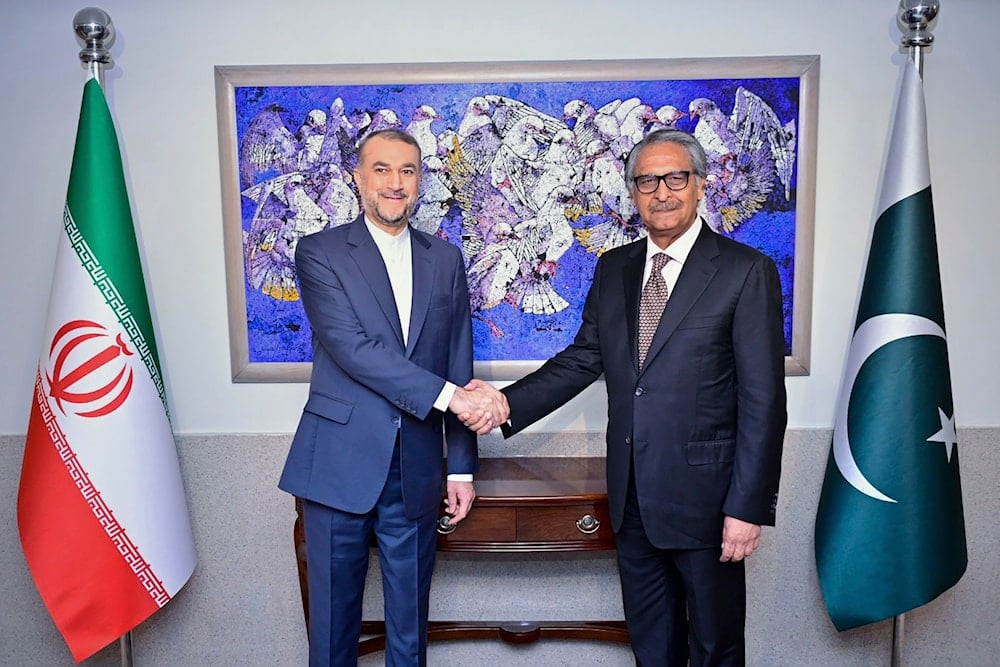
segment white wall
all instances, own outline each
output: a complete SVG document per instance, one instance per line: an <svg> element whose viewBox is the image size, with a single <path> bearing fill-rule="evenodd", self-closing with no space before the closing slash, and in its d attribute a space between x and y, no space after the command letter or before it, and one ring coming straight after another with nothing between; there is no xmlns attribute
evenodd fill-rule
<svg viewBox="0 0 1000 667"><path fill-rule="evenodd" d="M481 5L464 1L354 3L308 0L143 3L126 0L105 0L100 6L111 15L119 32L105 89L118 127L156 322L175 430L178 434L288 432L294 428L307 389L303 384L232 384L230 377L213 65L261 64L662 58L806 54L821 55L811 375L788 378L791 428L830 427L844 354L852 327L898 70L896 2L806 0L584 3L573 1L515 0ZM960 427L1000 425L997 330L1000 312L994 290L1000 229L995 218L997 186L994 166L1000 135L994 112L1000 105L1000 70L995 64L996 9L992 0L945 0L925 70L933 181L957 420ZM6 167L0 182L4 315L0 345L0 434L25 432L84 77L71 24L83 2L14 0L5 4L9 65L0 71ZM605 405L599 384L534 430L603 430Z"/></svg>

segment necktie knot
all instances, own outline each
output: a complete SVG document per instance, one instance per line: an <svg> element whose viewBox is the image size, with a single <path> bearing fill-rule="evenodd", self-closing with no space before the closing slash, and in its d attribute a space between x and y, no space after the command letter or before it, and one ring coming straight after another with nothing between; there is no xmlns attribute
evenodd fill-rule
<svg viewBox="0 0 1000 667"><path fill-rule="evenodd" d="M663 269L669 261L670 257L665 253L660 252L653 255L652 258L653 262L653 266L652 271L658 272L662 272Z"/></svg>

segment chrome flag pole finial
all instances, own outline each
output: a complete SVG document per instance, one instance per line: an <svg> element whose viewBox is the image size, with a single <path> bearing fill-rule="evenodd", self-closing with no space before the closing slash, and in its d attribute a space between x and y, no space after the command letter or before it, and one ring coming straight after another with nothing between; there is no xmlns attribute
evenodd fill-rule
<svg viewBox="0 0 1000 667"><path fill-rule="evenodd" d="M87 65L97 79L98 83L102 83L101 76L102 66L109 66L112 61L111 55L108 49L114 41L115 30L109 15L101 9L94 7L87 7L77 12L73 21L74 31L78 39L83 42L84 47L79 54L80 60Z"/></svg>
<svg viewBox="0 0 1000 667"><path fill-rule="evenodd" d="M905 47L923 47L930 46L933 42L934 38L931 32L931 24L936 20L940 7L940 0L900 0L898 18L900 24L904 31L904 35L901 39L901 45Z"/></svg>
<svg viewBox="0 0 1000 667"><path fill-rule="evenodd" d="M931 28L937 17L940 7L940 0L900 0L897 20L902 31L901 46L908 49L910 57L914 62L921 79L923 75L923 50L933 44L934 38L931 32Z"/></svg>

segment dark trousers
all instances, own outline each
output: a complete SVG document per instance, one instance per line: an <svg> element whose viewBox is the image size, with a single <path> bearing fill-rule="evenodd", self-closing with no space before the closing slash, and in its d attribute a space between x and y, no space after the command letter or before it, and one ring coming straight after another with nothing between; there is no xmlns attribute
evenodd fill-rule
<svg viewBox="0 0 1000 667"><path fill-rule="evenodd" d="M436 516L432 514L417 520L406 519L403 506L398 442L384 488L374 508L365 514L353 514L308 501L302 503L306 538L310 610L309 663L311 667L351 667L357 664L364 588L373 534L377 541L383 584L386 630L385 664L390 667L426 666L427 630L429 593L436 552Z"/></svg>
<svg viewBox="0 0 1000 667"><path fill-rule="evenodd" d="M689 663L693 667L716 665L736 666L745 664L744 628L746 611L744 563L720 563L721 533L719 537L720 546L708 549L661 549L650 543L643 525L635 489L634 472L630 472L623 524L615 536L625 615L633 651L638 667L683 667Z"/></svg>

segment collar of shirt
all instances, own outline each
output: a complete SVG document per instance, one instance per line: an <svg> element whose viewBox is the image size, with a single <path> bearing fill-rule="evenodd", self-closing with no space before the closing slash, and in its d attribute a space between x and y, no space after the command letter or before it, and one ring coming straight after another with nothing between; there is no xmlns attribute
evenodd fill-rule
<svg viewBox="0 0 1000 667"><path fill-rule="evenodd" d="M383 259L392 289L405 345L407 339L412 297L412 255L410 239L410 230L408 225L397 235L391 235L374 225L366 216L365 223Z"/></svg>
<svg viewBox="0 0 1000 667"><path fill-rule="evenodd" d="M671 243L666 250L660 248L647 236L645 265L643 275L642 285L646 284L653 265L652 256L663 251L672 259L664 266L663 275L668 288L668 293L672 293L682 268L703 226L703 222L700 215L691 226L680 236Z"/></svg>
<svg viewBox="0 0 1000 667"><path fill-rule="evenodd" d="M364 220L367 228L372 236L375 242L384 258L394 255L402 254L404 249L409 249L410 233L409 227L407 224L398 235L391 235L375 225L365 216Z"/></svg>

